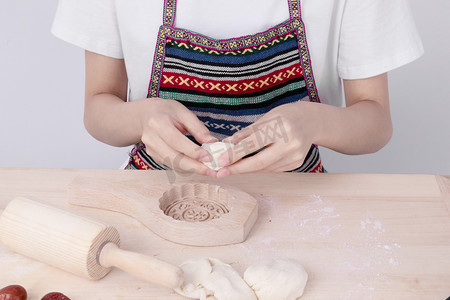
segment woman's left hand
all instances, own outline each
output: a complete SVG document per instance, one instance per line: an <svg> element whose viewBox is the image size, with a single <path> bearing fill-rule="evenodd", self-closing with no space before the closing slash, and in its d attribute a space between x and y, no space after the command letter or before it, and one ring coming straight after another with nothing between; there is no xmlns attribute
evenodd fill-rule
<svg viewBox="0 0 450 300"><path fill-rule="evenodd" d="M217 177L224 177L233 174L257 172L281 172L295 169L301 166L320 129L320 104L307 101L298 101L298 102L281 105L273 109L267 113L256 122L226 139L226 141L236 145L219 158L219 166L224 167L217 172ZM265 148L253 156L242 159L245 156L261 149Z"/></svg>
<svg viewBox="0 0 450 300"><path fill-rule="evenodd" d="M301 166L312 143L345 154L353 155L373 153L379 150L388 142L392 135L392 123L390 113L387 73L372 77L352 80L343 80L345 95L346 107L338 107L330 105L306 101L300 101L279 106L271 110L255 123L240 131L227 140L236 145L219 158L219 166L226 166L219 170L216 176L221 177L233 174L256 172L279 172L291 170ZM265 148L253 156L242 159L246 155L253 153L261 148Z"/></svg>

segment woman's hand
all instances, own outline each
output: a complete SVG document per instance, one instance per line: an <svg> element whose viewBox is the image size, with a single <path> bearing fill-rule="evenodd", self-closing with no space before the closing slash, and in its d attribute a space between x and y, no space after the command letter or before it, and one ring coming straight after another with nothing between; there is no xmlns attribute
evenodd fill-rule
<svg viewBox="0 0 450 300"><path fill-rule="evenodd" d="M216 172L211 170L199 161L209 161L209 155L206 151L187 138L183 133L190 133L200 143L210 142L213 138L209 131L197 117L179 102L170 100L156 99L143 99L127 102L127 93L128 83L124 59L116 59L86 51L86 88L84 121L86 129L95 138L107 144L120 147L132 145L142 140L146 145L147 151L157 162L162 163L177 171L196 173L215 176Z"/></svg>
<svg viewBox="0 0 450 300"><path fill-rule="evenodd" d="M146 146L146 152L155 160L166 165L176 171L193 173L214 176L216 172L209 169L200 161L209 161L210 157L207 151L196 144L183 134L187 133L191 134L200 144L216 141L204 124L190 111L183 105L176 101L156 98L148 99L147 109L143 110L141 115L142 133L142 141Z"/></svg>
<svg viewBox="0 0 450 300"><path fill-rule="evenodd" d="M377 151L387 144L392 135L392 123L390 113L387 74L385 73L370 78L351 80L343 80L346 103L346 108L305 101L300 101L279 106L270 111L256 122L228 139L230 143L237 144L219 158L219 166L225 166L217 172L217 176L222 177L233 174L256 172L280 172L294 169L301 166L312 143L341 153L354 155L372 153ZM244 156L264 147L266 148L253 156L242 159Z"/></svg>
<svg viewBox="0 0 450 300"><path fill-rule="evenodd" d="M317 104L304 101L299 101L294 103L286 104L277 107L268 112L256 122L228 138L227 141L236 145L219 158L219 166L228 166L218 171L218 178L232 174L256 172L279 172L291 170L301 166L311 146L314 142L319 129L320 119L318 116L319 108ZM265 148L251 157L243 159L243 157L260 149Z"/></svg>

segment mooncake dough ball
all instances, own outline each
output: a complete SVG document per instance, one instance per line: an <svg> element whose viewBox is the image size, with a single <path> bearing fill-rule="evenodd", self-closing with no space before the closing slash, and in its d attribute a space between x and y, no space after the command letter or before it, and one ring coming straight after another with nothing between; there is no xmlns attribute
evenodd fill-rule
<svg viewBox="0 0 450 300"><path fill-rule="evenodd" d="M257 296L259 300L271 300L275 299L284 300L294 300L301 296L302 296L308 277L307 273L301 264L294 260L293 259L275 259L265 260L249 267L244 274L244 279L253 290Z"/></svg>
<svg viewBox="0 0 450 300"><path fill-rule="evenodd" d="M218 162L218 158L229 149L231 149L235 145L231 143L221 142L216 142L214 143L206 143L201 146L203 148L210 154L212 158L210 162L203 162L206 166L213 170L218 170L222 167L219 167Z"/></svg>
<svg viewBox="0 0 450 300"><path fill-rule="evenodd" d="M214 258L204 258L196 260L188 261L180 265L184 273L184 282L181 287L174 290L178 293L189 298L204 300L257 300L254 292L245 282L242 278L230 265L226 264L219 260Z"/></svg>

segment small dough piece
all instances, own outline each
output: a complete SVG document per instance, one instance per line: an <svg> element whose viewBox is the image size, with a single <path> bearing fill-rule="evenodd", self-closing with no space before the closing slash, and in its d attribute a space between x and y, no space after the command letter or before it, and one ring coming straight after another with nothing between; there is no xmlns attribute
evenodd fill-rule
<svg viewBox="0 0 450 300"><path fill-rule="evenodd" d="M174 290L178 293L189 298L204 300L257 300L254 292L245 282L242 278L230 265L226 264L219 260L214 258L204 258L196 260L188 261L180 265L184 273L184 282L181 287Z"/></svg>
<svg viewBox="0 0 450 300"><path fill-rule="evenodd" d="M265 260L257 264L251 266L244 272L244 279L247 283L255 292L259 300L271 300L275 299L286 300L294 300L301 296L302 296L308 277L307 273L301 264L294 260L293 259L273 259Z"/></svg>
<svg viewBox="0 0 450 300"><path fill-rule="evenodd" d="M206 166L213 170L217 170L221 169L218 164L218 158L229 149L230 149L235 146L235 145L231 143L221 142L217 142L213 143L206 143L201 146L203 148L211 155L212 159L210 162L203 162Z"/></svg>

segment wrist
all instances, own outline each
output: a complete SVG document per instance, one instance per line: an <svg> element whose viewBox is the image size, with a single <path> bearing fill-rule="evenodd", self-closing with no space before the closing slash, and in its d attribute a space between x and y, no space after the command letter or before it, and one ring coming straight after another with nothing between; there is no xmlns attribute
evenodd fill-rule
<svg viewBox="0 0 450 300"><path fill-rule="evenodd" d="M150 112L151 114L152 108L151 110L152 103L151 99L147 98L145 99L136 100L130 103L135 106L134 108L135 120L137 121L135 127L136 125L136 134L138 135L139 141L143 135L144 129L147 125L148 127L148 123L151 117Z"/></svg>
<svg viewBox="0 0 450 300"><path fill-rule="evenodd" d="M341 153L354 155L357 154L364 154L376 152L384 146L390 138L392 131L390 119L376 102L367 100L368 101L361 101L348 107L336 107L325 104L317 104L318 110L313 112L316 120L315 124L316 128L313 143L336 151Z"/></svg>
<svg viewBox="0 0 450 300"><path fill-rule="evenodd" d="M321 145L326 145L330 138L330 124L329 120L334 118L334 115L337 114L337 108L329 105L319 103L311 102L306 102L302 101L298 103L300 104L300 112L299 116L306 119L304 120L311 126L307 126L310 128L310 135L312 144Z"/></svg>

